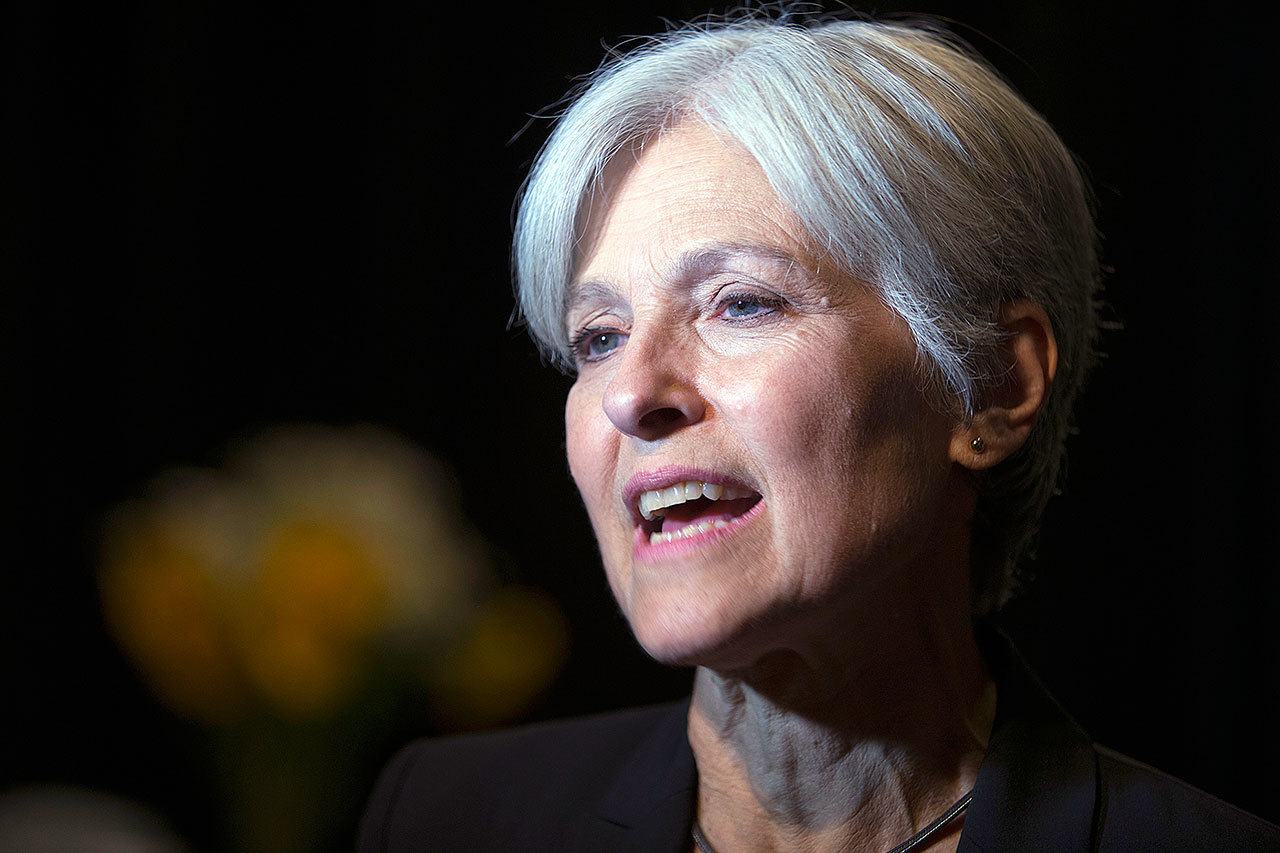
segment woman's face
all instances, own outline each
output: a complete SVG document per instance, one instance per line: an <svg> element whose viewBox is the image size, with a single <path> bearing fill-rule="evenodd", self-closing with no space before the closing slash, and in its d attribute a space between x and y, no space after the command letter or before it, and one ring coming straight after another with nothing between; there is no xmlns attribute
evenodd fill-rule
<svg viewBox="0 0 1280 853"><path fill-rule="evenodd" d="M616 160L589 214L566 317L581 369L565 404L569 465L597 535L610 585L640 644L660 662L728 668L747 665L774 648L795 647L838 626L847 635L853 620L884 617L879 611L928 578L945 540L963 526L952 474L953 424L926 404L913 368L915 352L907 327L867 286L843 274L808 248L796 217L776 197L757 163L734 143L722 141L700 124L688 123Z"/></svg>

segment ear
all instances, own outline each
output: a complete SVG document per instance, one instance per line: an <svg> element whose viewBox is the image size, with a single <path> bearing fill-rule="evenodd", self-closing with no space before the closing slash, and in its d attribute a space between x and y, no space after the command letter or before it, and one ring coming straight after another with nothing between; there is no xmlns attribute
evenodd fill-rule
<svg viewBox="0 0 1280 853"><path fill-rule="evenodd" d="M953 432L950 450L952 460L974 471L990 468L1012 455L1024 444L1047 397L1056 370L1058 354L1055 336L1046 312L1037 304L1024 297L1002 305L997 321L1008 336L1001 346L1000 359L1006 371L988 391L982 409L967 423L959 424ZM978 450L974 445L975 439L980 439Z"/></svg>

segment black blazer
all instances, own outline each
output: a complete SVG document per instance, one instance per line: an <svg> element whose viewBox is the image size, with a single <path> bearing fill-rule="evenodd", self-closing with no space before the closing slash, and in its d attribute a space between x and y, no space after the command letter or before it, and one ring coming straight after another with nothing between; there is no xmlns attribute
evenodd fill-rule
<svg viewBox="0 0 1280 853"><path fill-rule="evenodd" d="M491 733L418 741L403 749L385 769L370 799L360 830L360 853L379 851L688 851L696 792L696 768L686 732L689 698L675 702ZM979 641L999 688L993 731L964 820L959 851L1039 851L1132 850L1280 851L1280 828L1157 770L1095 743L1052 698L1002 631L979 624Z"/></svg>

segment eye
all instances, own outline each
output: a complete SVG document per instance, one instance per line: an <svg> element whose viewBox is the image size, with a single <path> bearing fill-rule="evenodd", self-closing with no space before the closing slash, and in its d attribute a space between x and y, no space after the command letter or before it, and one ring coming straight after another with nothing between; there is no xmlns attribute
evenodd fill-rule
<svg viewBox="0 0 1280 853"><path fill-rule="evenodd" d="M597 361L607 356L614 350L621 346L625 338L625 334L614 329L595 327L581 329L571 338L570 345L574 357L580 362L588 362Z"/></svg>
<svg viewBox="0 0 1280 853"><path fill-rule="evenodd" d="M749 320L764 316L772 313L782 306L782 301L776 298L752 293L734 293L721 300L721 315L727 319L736 320Z"/></svg>
<svg viewBox="0 0 1280 853"><path fill-rule="evenodd" d="M617 332L599 332L591 335L586 344L586 354L590 357L600 357L617 348L621 343L622 335Z"/></svg>

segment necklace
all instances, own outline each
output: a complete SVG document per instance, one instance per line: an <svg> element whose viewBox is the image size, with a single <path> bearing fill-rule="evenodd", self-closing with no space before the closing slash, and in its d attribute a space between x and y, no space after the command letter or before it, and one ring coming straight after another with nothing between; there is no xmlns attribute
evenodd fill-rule
<svg viewBox="0 0 1280 853"><path fill-rule="evenodd" d="M908 853L921 845L965 810L973 798L973 790L971 790L963 796L936 820L905 841L893 848L889 853ZM696 818L692 826L692 838L697 848L700 853L715 853L714 849L706 839Z"/></svg>

